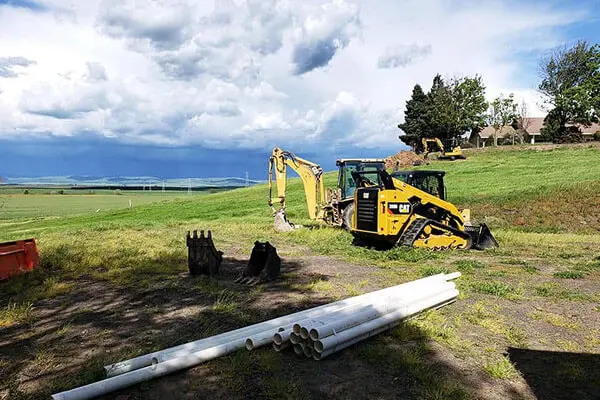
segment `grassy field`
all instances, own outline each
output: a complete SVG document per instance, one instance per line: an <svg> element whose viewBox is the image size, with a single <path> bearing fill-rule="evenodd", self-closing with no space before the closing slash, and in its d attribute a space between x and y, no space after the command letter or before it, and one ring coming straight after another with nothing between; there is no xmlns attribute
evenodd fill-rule
<svg viewBox="0 0 600 400"><path fill-rule="evenodd" d="M187 198L187 192L168 191L164 192L154 192L107 190L93 190L27 189L27 194L24 194L25 190L12 188L6 189L0 187L0 220L8 220L28 218L55 217L63 217L133 207L159 202ZM207 192L193 192L192 195L204 194ZM59 195L59 190L64 193Z"/></svg>
<svg viewBox="0 0 600 400"><path fill-rule="evenodd" d="M475 218L487 222L500 243L500 249L484 251L373 250L352 245L349 233L308 221L301 184L296 180L289 183L288 217L308 227L288 234L275 234L265 186L143 205L133 208L69 216L33 220L25 213L0 221L0 241L36 236L42 257L42 269L0 284L0 392L11 398L47 398L48 394L101 379L102 365L319 304L445 271L461 271L459 301L435 312L431 312L318 363L267 350L237 353L180 373L119 392L132 398L191 398L195 396L223 398L359 398L502 399L565 398L592 399L600 396L600 172L598 147L566 148L538 151L533 147L510 151L490 149L469 152L467 161L436 162L420 168L445 170L450 201L471 209ZM284 279L275 284L254 288L232 284L233 277L245 266L254 240L271 240L284 260ZM184 234L191 229L212 229L217 247L226 253L219 281L187 276ZM44 206L51 209L63 196L51 195ZM335 173L328 173L325 182L335 185Z"/></svg>

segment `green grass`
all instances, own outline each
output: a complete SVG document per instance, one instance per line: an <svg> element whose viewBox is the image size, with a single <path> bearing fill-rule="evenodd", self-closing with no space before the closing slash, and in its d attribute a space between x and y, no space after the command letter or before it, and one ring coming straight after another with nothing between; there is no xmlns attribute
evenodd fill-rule
<svg viewBox="0 0 600 400"><path fill-rule="evenodd" d="M27 323L32 321L33 317L32 311L33 311L33 303L21 303L23 304L11 303L9 302L6 306L0 309L0 328L9 327L18 324Z"/></svg>
<svg viewBox="0 0 600 400"><path fill-rule="evenodd" d="M489 363L484 366L485 371L488 372L491 377L497 379L512 379L516 378L520 376L518 372L508 358L504 356L497 360L493 361Z"/></svg>
<svg viewBox="0 0 600 400"><path fill-rule="evenodd" d="M568 270L566 271L559 271L554 273L553 276L557 278L564 279L580 279L584 278L585 274L580 271L576 271Z"/></svg>
<svg viewBox="0 0 600 400"><path fill-rule="evenodd" d="M24 195L21 190L16 194L14 189L0 189L0 220L51 217L61 217L120 209L129 208L131 202L132 208L158 202L162 202L189 196L186 192L170 192L110 191L106 190L92 191L93 195L88 191L68 191L64 194L52 194L45 190L30 190L30 194ZM193 192L192 196L197 196L204 192Z"/></svg>
<svg viewBox="0 0 600 400"><path fill-rule="evenodd" d="M284 287L299 292L307 304L316 297L335 297L361 293L372 285L388 286L424 276L459 270L465 275L457 281L463 298L441 310L428 313L392 331L387 337L397 341L419 342L417 346L393 351L381 337L349 349L385 372L408 373L418 384L417 392L424 398L468 398L468 393L448 379L440 377L427 361L429 339L473 362L496 379L513 379L513 371L497 353L504 344L523 347L535 339L507 311L488 306L471 309L468 305L481 300L505 304L504 297L522 308L524 302L585 301L595 301L598 296L578 292L568 285L580 283L553 273L557 265L586 278L582 284L598 278L600 259L595 259L600 244L598 215L600 211L600 168L590 168L600 157L600 150L583 148L548 151L514 151L490 150L469 153L466 161L433 164L423 168L445 170L450 201L472 210L474 217L489 224L501 247L491 251L436 251L396 248L384 251L352 245L352 236L343 230L330 228L309 220L301 181L293 179L288 182L287 205L288 219L306 227L284 235L273 231L272 212L266 204L267 189L265 185L200 196L177 193L174 198L155 193L144 195L128 209L128 194L60 195L36 194L0 194L0 241L35 237L41 253L42 269L0 283L0 327L28 324L36 316L33 308L40 299L53 298L59 303L78 287L82 277L122 288L141 289L171 283L186 270L185 232L194 229L212 230L217 248L225 250L228 257L246 259L255 240L269 240L284 254L317 256L326 255L360 266L361 273L372 267L372 272L350 282L334 274ZM271 376L281 367L272 354L239 352L213 362L242 389L255 380L257 368L262 375L259 395L282 398L287 394L299 394L297 385ZM212 281L198 278L192 283L211 297L206 310L193 317L200 326L199 336L219 333L219 324L262 296L274 296L269 289L254 288L242 296ZM100 379L104 359L92 359L81 367L81 373L60 383L60 388L68 388ZM64 320L51 331L58 336L69 336L79 328ZM326 186L335 186L336 173L325 173ZM566 321L539 317L555 328ZM478 358L492 344L495 352L491 358ZM289 273L290 280L305 275L302 269ZM52 353L41 353L37 361L52 359ZM564 341L557 346L574 347Z"/></svg>
<svg viewBox="0 0 600 400"><path fill-rule="evenodd" d="M493 295L510 299L514 299L520 295L520 290L511 286L511 285L506 283L495 281L474 281L470 283L471 288L474 292Z"/></svg>
<svg viewBox="0 0 600 400"><path fill-rule="evenodd" d="M454 263L454 264L457 269L462 272L470 272L479 269L485 268L486 266L485 264L479 261L475 260L459 260Z"/></svg>

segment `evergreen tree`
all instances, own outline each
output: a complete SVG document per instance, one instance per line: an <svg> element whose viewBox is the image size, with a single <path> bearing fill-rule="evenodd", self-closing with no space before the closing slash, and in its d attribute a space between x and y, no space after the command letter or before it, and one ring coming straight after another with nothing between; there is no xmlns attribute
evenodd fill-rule
<svg viewBox="0 0 600 400"><path fill-rule="evenodd" d="M405 122L397 126L405 133L399 136L404 143L414 148L419 146L421 137L426 134L429 128L427 115L428 101L427 95L423 91L420 85L418 84L414 86L411 99L406 102L405 117Z"/></svg>

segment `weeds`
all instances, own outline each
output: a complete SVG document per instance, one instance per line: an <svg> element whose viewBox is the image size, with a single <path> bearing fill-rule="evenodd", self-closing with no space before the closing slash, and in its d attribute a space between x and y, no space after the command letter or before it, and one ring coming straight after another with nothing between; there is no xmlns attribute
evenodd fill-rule
<svg viewBox="0 0 600 400"><path fill-rule="evenodd" d="M473 291L477 293L481 293L493 295L509 299L514 299L519 297L521 293L518 289L513 287L508 284L495 281L476 281L470 283L470 286Z"/></svg>
<svg viewBox="0 0 600 400"><path fill-rule="evenodd" d="M14 303L10 303L5 307L0 310L0 328L7 327L18 324L23 324L28 323L33 321L33 303L26 303L20 304Z"/></svg>
<svg viewBox="0 0 600 400"><path fill-rule="evenodd" d="M584 278L585 274L584 273L579 271L567 270L568 271L563 271L555 272L553 275L554 277L562 279L580 279Z"/></svg>
<svg viewBox="0 0 600 400"><path fill-rule="evenodd" d="M481 269L486 267L486 264L476 260L459 260L454 263L454 264L459 271L464 272L471 272L477 269Z"/></svg>
<svg viewBox="0 0 600 400"><path fill-rule="evenodd" d="M541 320L549 323L557 327L563 327L571 329L576 330L580 329L580 325L574 322L569 321L568 319L561 315L543 311L536 311L528 315L529 317L535 320Z"/></svg>
<svg viewBox="0 0 600 400"><path fill-rule="evenodd" d="M420 273L422 277L426 277L443 273L447 275L450 271L449 269L445 267L427 266L425 267L421 267L420 269Z"/></svg>
<svg viewBox="0 0 600 400"><path fill-rule="evenodd" d="M491 362L484 365L484 369L492 378L497 379L514 379L520 376L519 372L516 370L514 366L506 356L503 356L500 360L496 360Z"/></svg>
<svg viewBox="0 0 600 400"><path fill-rule="evenodd" d="M238 297L237 293L231 291L226 289L222 289L218 294L212 308L214 311L227 314L231 314L234 313L238 305L237 301Z"/></svg>
<svg viewBox="0 0 600 400"><path fill-rule="evenodd" d="M533 289L535 295L542 297L561 299L564 299L574 301L594 301L595 297L583 293L567 290L554 283L544 283L544 284L536 286Z"/></svg>

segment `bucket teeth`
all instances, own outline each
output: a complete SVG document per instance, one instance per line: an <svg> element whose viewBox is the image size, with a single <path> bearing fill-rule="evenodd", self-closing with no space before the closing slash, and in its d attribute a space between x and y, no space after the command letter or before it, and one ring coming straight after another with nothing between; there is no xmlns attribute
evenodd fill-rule
<svg viewBox="0 0 600 400"><path fill-rule="evenodd" d="M186 235L186 244L188 248L188 267L191 275L218 275L221 262L223 258L223 252L217 250L212 239L212 235L209 229L207 237L204 230L200 230L200 236L198 236L198 231L194 230L191 238L189 230Z"/></svg>

